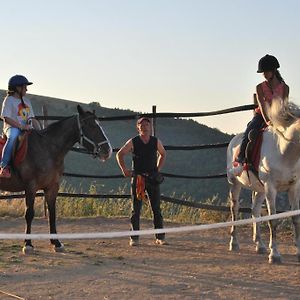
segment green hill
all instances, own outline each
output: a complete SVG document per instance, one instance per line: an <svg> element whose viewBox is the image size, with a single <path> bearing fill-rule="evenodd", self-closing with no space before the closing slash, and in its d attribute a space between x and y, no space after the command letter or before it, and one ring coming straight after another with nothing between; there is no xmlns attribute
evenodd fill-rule
<svg viewBox="0 0 300 300"><path fill-rule="evenodd" d="M191 120L168 118L157 118L156 134L165 145L174 145L174 146L206 144L230 141L231 136ZM199 176L211 174L224 173L226 169L226 148L212 149L183 151L171 150L167 152L167 159L163 171L168 173ZM195 180L166 178L164 184L161 186L163 195L180 197L183 195L189 196L198 201L205 200L217 194L223 201L227 198L228 188L226 179ZM89 155L71 152L67 156L65 162L65 172L98 175L110 175L121 174L115 159L115 153L109 161L102 163L98 160L93 160ZM96 185L98 193L114 193L122 190L129 194L129 179L106 179L96 180L66 177L63 179L77 191L87 192L91 184ZM77 113L76 107L78 102L34 95L28 95L32 102L34 110L36 115L42 115L42 106L46 104L49 116L67 116ZM110 121L102 122L103 127L114 148L118 148L122 145L130 138L136 135L135 121L132 120L128 121ZM98 116L118 116L138 113L129 110L113 109L106 108L95 102L88 104L80 104L86 109L95 110ZM0 90L1 105L6 92ZM130 164L130 158L127 163Z"/></svg>

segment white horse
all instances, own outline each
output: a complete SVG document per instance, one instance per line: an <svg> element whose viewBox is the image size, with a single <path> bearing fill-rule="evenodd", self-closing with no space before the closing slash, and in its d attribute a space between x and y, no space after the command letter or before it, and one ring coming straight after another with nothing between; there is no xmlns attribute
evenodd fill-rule
<svg viewBox="0 0 300 300"><path fill-rule="evenodd" d="M231 175L228 169L232 168L235 153L241 142L242 138L241 134L234 137L229 144L227 151L227 175L230 186L229 196L231 209L232 221L238 220L239 200L239 196L241 188L252 189L252 217L260 217L262 202L266 199L267 206L269 215L276 213L275 201L277 192L282 191L287 191L290 205L292 210L299 210L300 188L300 109L293 104L288 104L280 99L274 99L271 106L268 110L268 114L273 126L268 128L263 134L263 139L260 154L260 161L258 171L258 175L259 179L249 170L249 177L245 170L240 176ZM281 263L281 256L277 248L276 235L277 220L269 221L270 239L269 246L270 250L269 259L270 263ZM257 253L266 253L266 248L261 239L260 228L258 224L253 223L253 240L256 244L256 249ZM297 258L300 263L300 215L292 217L295 233L295 238L297 250ZM239 245L235 226L232 226L231 230L230 251L239 250Z"/></svg>

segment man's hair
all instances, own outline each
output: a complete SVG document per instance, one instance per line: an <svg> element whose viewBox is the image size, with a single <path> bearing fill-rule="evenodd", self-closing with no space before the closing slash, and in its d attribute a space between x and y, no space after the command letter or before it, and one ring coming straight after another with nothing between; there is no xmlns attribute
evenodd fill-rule
<svg viewBox="0 0 300 300"><path fill-rule="evenodd" d="M141 124L143 121L148 121L146 122L151 123L150 118L146 117L142 117L137 120L137 125Z"/></svg>

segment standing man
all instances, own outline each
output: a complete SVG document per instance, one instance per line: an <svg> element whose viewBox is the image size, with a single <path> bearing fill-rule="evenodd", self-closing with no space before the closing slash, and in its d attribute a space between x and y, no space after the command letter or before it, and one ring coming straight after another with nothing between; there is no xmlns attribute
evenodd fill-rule
<svg viewBox="0 0 300 300"><path fill-rule="evenodd" d="M163 228L163 220L160 207L160 185L161 177L159 173L165 161L166 156L166 152L160 140L153 136L151 136L151 120L145 116L137 120L137 127L138 135L125 143L121 149L117 152L116 157L118 163L125 177L132 177L131 188L131 192L133 203L133 209L131 219L132 230L140 230L140 213L142 205L142 200L145 190L148 194L153 214L153 222L155 228ZM133 164L133 171L126 168L124 156L132 152ZM159 245L166 245L164 233L156 234L155 243ZM130 246L137 246L138 242L139 236L132 236L129 241Z"/></svg>

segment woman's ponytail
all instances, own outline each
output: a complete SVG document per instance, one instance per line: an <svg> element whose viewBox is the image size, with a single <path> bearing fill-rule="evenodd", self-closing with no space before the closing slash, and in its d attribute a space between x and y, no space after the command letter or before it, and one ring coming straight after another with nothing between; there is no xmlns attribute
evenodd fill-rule
<svg viewBox="0 0 300 300"><path fill-rule="evenodd" d="M284 83L285 82L280 73L277 69L275 72L276 79L277 78L279 81Z"/></svg>

